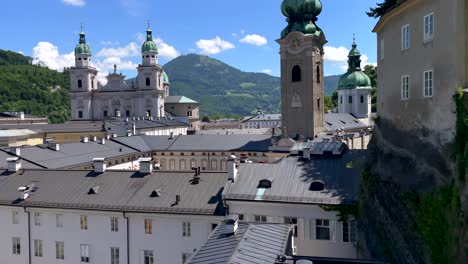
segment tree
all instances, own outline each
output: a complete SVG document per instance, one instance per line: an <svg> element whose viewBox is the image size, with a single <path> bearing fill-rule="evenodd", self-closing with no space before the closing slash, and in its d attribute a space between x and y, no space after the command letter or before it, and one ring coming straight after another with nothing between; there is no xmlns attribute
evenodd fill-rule
<svg viewBox="0 0 468 264"><path fill-rule="evenodd" d="M210 123L210 118L208 116L204 116L202 119L202 122L209 123Z"/></svg>
<svg viewBox="0 0 468 264"><path fill-rule="evenodd" d="M383 0L385 1L381 3L377 3L377 6L373 8L370 8L370 11L366 12L366 13L369 17L378 18L385 14L388 11L397 4L397 0Z"/></svg>
<svg viewBox="0 0 468 264"><path fill-rule="evenodd" d="M332 97L330 96L325 96L324 99L325 109L324 109L326 114L328 111L332 111L335 107L332 102Z"/></svg>

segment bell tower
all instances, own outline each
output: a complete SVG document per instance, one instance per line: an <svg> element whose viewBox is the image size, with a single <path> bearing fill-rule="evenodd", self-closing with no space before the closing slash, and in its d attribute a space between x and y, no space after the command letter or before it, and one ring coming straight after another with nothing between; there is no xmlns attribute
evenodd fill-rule
<svg viewBox="0 0 468 264"><path fill-rule="evenodd" d="M277 41L280 45L281 69L281 101L282 123L286 129L289 137L297 139L312 139L324 129L324 107L323 58L324 54L323 47L327 42L323 31L316 25L317 17L322 12L322 5L320 0L284 0L281 7L281 11L287 18L288 25L281 33L281 38Z"/></svg>

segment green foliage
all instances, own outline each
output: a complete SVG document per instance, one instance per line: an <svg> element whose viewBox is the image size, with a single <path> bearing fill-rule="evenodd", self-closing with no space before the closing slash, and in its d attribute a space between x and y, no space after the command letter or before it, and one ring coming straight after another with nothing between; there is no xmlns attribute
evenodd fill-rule
<svg viewBox="0 0 468 264"><path fill-rule="evenodd" d="M201 103L201 115L225 117L232 115L239 116L244 116L249 115L260 106L264 113L276 113L280 112L280 78L261 73L253 73L243 72L228 65L218 60L205 56L190 54L185 56L181 56L167 63L164 67L171 81L171 95L184 95ZM325 90L334 90L339 77L327 76L325 79Z"/></svg>
<svg viewBox="0 0 468 264"><path fill-rule="evenodd" d="M331 111L336 107L333 103L332 98L331 96L325 96L324 98L325 110L324 108L325 112L325 113L329 111Z"/></svg>
<svg viewBox="0 0 468 264"><path fill-rule="evenodd" d="M369 9L371 10L365 13L370 17L378 18L385 14L385 13L397 4L397 0L383 0L385 1L381 3L377 3L377 6Z"/></svg>
<svg viewBox="0 0 468 264"><path fill-rule="evenodd" d="M372 90L371 93L371 104L372 112L377 112L377 69L375 66L371 65L366 65L364 68L363 72L367 74L369 77L371 81Z"/></svg>
<svg viewBox="0 0 468 264"><path fill-rule="evenodd" d="M347 222L351 215L354 219L356 219L359 212L359 204L353 204L351 205L322 205L320 206L323 210L328 211L334 211L338 213L337 215L339 219L338 220L338 221Z"/></svg>
<svg viewBox="0 0 468 264"><path fill-rule="evenodd" d="M457 164L458 175L460 180L463 181L465 180L466 168L468 163L468 159L466 151L468 140L468 128L467 124L468 118L467 111L464 104L464 96L463 92L460 87L457 92L453 97L455 103L456 109L456 132L454 145L453 156Z"/></svg>
<svg viewBox="0 0 468 264"><path fill-rule="evenodd" d="M62 123L70 118L69 76L67 72L61 73L44 67L36 66L29 64L30 58L12 52L0 50L0 111L21 111L30 114L42 116L48 116L51 123Z"/></svg>

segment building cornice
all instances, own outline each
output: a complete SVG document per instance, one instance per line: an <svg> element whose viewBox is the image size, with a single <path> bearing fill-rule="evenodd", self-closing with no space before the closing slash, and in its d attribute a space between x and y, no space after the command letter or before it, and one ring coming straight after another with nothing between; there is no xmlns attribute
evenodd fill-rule
<svg viewBox="0 0 468 264"><path fill-rule="evenodd" d="M381 17L375 26L372 31L373 32L375 33L380 31L385 24L394 17L400 14L406 10L410 8L421 1L422 0L403 0L391 9L385 14Z"/></svg>

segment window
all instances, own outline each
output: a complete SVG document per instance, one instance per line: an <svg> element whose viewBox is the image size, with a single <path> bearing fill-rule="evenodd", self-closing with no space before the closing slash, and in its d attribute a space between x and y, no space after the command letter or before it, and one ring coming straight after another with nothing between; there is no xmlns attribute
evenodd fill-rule
<svg viewBox="0 0 468 264"><path fill-rule="evenodd" d="M353 97L352 96L348 96L348 103L351 104L353 103Z"/></svg>
<svg viewBox="0 0 468 264"><path fill-rule="evenodd" d="M239 214L238 216L238 220L243 221L244 219L244 215L243 214Z"/></svg>
<svg viewBox="0 0 468 264"><path fill-rule="evenodd" d="M145 219L144 222L145 234L152 234L153 225L151 224L153 224L151 219Z"/></svg>
<svg viewBox="0 0 468 264"><path fill-rule="evenodd" d="M106 109L103 113L103 116L106 117L108 116L108 112Z"/></svg>
<svg viewBox="0 0 468 264"><path fill-rule="evenodd" d="M20 255L21 253L21 247L20 238L16 237L13 237L12 240L12 253L15 255Z"/></svg>
<svg viewBox="0 0 468 264"><path fill-rule="evenodd" d="M12 214L12 223L15 225L19 224L19 212L17 211L13 211Z"/></svg>
<svg viewBox="0 0 468 264"><path fill-rule="evenodd" d="M434 14L432 13L430 14L425 16L424 19L424 42L427 42L432 40L434 36Z"/></svg>
<svg viewBox="0 0 468 264"><path fill-rule="evenodd" d="M217 170L217 160L211 160L211 170Z"/></svg>
<svg viewBox="0 0 468 264"><path fill-rule="evenodd" d="M89 263L89 245L83 244L81 244L80 247L80 253L81 259L81 263Z"/></svg>
<svg viewBox="0 0 468 264"><path fill-rule="evenodd" d="M61 214L56 214L56 227L59 228L63 228L63 215Z"/></svg>
<svg viewBox="0 0 468 264"><path fill-rule="evenodd" d="M81 118L83 118L83 112L81 111L78 112L78 117Z"/></svg>
<svg viewBox="0 0 468 264"><path fill-rule="evenodd" d="M343 104L343 96L340 96L340 104Z"/></svg>
<svg viewBox="0 0 468 264"><path fill-rule="evenodd" d="M264 216L255 215L254 217L254 221L257 222L267 222L267 218L268 217Z"/></svg>
<svg viewBox="0 0 468 264"><path fill-rule="evenodd" d="M260 188L267 189L271 188L272 184L270 180L261 180L260 179L259 184L257 188Z"/></svg>
<svg viewBox="0 0 468 264"><path fill-rule="evenodd" d="M312 182L309 188L309 191L323 191L324 189L324 183L320 181L316 181Z"/></svg>
<svg viewBox="0 0 468 264"><path fill-rule="evenodd" d="M186 169L186 161L182 159L181 159L179 163L179 166L181 171L185 171Z"/></svg>
<svg viewBox="0 0 468 264"><path fill-rule="evenodd" d="M130 110L126 110L126 111L125 114L126 112L126 117L130 117Z"/></svg>
<svg viewBox="0 0 468 264"><path fill-rule="evenodd" d="M328 220L320 219L316 219L316 239L319 240L330 240L330 221Z"/></svg>
<svg viewBox="0 0 468 264"><path fill-rule="evenodd" d="M120 256L119 252L119 248L113 247L111 247L111 264L119 264Z"/></svg>
<svg viewBox="0 0 468 264"><path fill-rule="evenodd" d="M192 111L190 110L191 111L187 111L187 116L191 117L192 115Z"/></svg>
<svg viewBox="0 0 468 264"><path fill-rule="evenodd" d="M78 80L78 88L82 88L82 80Z"/></svg>
<svg viewBox="0 0 468 264"><path fill-rule="evenodd" d="M80 228L83 230L87 230L88 228L88 219L86 215L81 215L80 218Z"/></svg>
<svg viewBox="0 0 468 264"><path fill-rule="evenodd" d="M182 253L182 263L184 263L190 258L191 254L192 253Z"/></svg>
<svg viewBox="0 0 468 264"><path fill-rule="evenodd" d="M146 113L146 114L149 118L151 115L151 110L147 110Z"/></svg>
<svg viewBox="0 0 468 264"><path fill-rule="evenodd" d="M146 86L150 86L151 82L150 78L148 78L150 77L146 78Z"/></svg>
<svg viewBox="0 0 468 264"><path fill-rule="evenodd" d="M202 160L202 170L206 170L208 166L208 161L206 160Z"/></svg>
<svg viewBox="0 0 468 264"><path fill-rule="evenodd" d="M432 97L433 95L433 71L425 71L424 74L424 97Z"/></svg>
<svg viewBox="0 0 468 264"><path fill-rule="evenodd" d="M34 212L34 225L37 226L41 226L41 214L36 212L35 214Z"/></svg>
<svg viewBox="0 0 468 264"><path fill-rule="evenodd" d="M191 235L191 223L189 222L182 222L182 236L185 237L190 237Z"/></svg>
<svg viewBox="0 0 468 264"><path fill-rule="evenodd" d="M321 82L321 76L320 65L317 65L316 68L316 82L319 83Z"/></svg>
<svg viewBox="0 0 468 264"><path fill-rule="evenodd" d="M317 98L316 102L317 100L317 109L320 110L320 98Z"/></svg>
<svg viewBox="0 0 468 264"><path fill-rule="evenodd" d="M343 242L356 242L357 240L357 223L355 222L343 222Z"/></svg>
<svg viewBox="0 0 468 264"><path fill-rule="evenodd" d="M154 260L153 251L149 250L144 250L144 264L154 264Z"/></svg>
<svg viewBox="0 0 468 264"><path fill-rule="evenodd" d="M110 218L111 222L111 232L118 232L118 218L116 217L112 217Z"/></svg>
<svg viewBox="0 0 468 264"><path fill-rule="evenodd" d="M403 76L401 80L401 99L404 100L408 99L409 97L409 76Z"/></svg>
<svg viewBox="0 0 468 264"><path fill-rule="evenodd" d="M56 259L62 259L63 261L64 257L64 242L60 242L56 241L55 243L56 251Z"/></svg>
<svg viewBox="0 0 468 264"><path fill-rule="evenodd" d="M94 89L94 80L92 80L91 83L92 88Z"/></svg>
<svg viewBox="0 0 468 264"><path fill-rule="evenodd" d="M384 60L384 53L385 55L384 50L384 41L383 37L380 41L380 60Z"/></svg>
<svg viewBox="0 0 468 264"><path fill-rule="evenodd" d="M33 245L34 243L34 256L37 257L43 257L43 245L42 240L34 240Z"/></svg>
<svg viewBox="0 0 468 264"><path fill-rule="evenodd" d="M301 80L301 69L299 65L295 65L292 69L292 82L300 82Z"/></svg>
<svg viewBox="0 0 468 264"><path fill-rule="evenodd" d="M401 30L401 46L402 50L405 50L410 48L410 25L408 24L404 26L403 26Z"/></svg>
<svg viewBox="0 0 468 264"><path fill-rule="evenodd" d="M361 104L364 103L364 97L362 94L360 97L360 102Z"/></svg>
<svg viewBox="0 0 468 264"><path fill-rule="evenodd" d="M293 224L294 226L294 237L297 237L298 228L297 223L298 225L298 219L296 218L289 217L285 217L284 219L284 223L287 224Z"/></svg>

